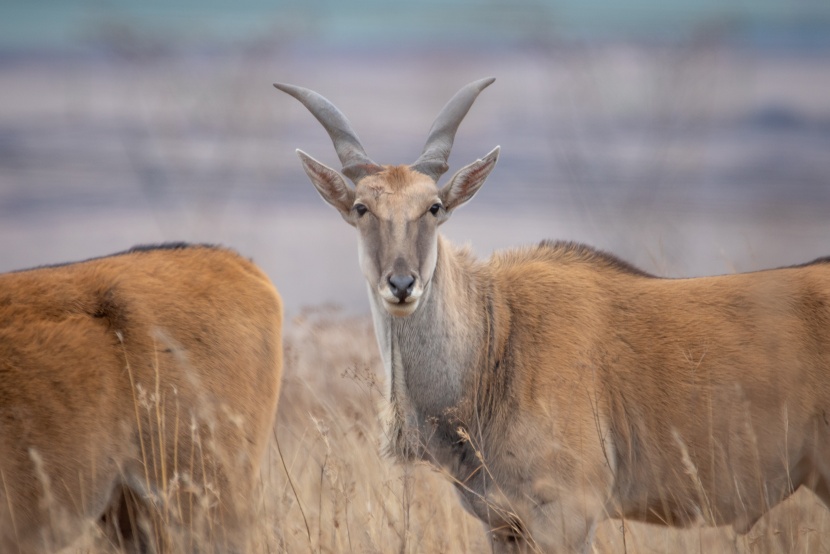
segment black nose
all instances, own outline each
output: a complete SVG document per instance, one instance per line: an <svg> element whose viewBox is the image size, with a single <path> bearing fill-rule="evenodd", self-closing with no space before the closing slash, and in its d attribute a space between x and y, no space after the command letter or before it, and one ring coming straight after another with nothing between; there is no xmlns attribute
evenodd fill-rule
<svg viewBox="0 0 830 554"><path fill-rule="evenodd" d="M391 292L400 300L402 301L411 294L416 279L410 275L400 275L394 274L389 277L388 281Z"/></svg>

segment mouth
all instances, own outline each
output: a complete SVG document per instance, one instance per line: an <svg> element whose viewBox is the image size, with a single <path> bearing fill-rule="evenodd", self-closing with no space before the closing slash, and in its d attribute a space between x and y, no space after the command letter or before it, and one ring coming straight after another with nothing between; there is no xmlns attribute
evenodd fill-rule
<svg viewBox="0 0 830 554"><path fill-rule="evenodd" d="M392 315L399 317L404 317L414 312L418 304L418 298L411 296L409 296L404 299L400 300L396 298L392 300L385 298L383 300L384 309Z"/></svg>
<svg viewBox="0 0 830 554"><path fill-rule="evenodd" d="M408 294L399 296L394 293L392 288L385 281L377 287L376 294L381 298L381 304L386 311L393 316L402 317L408 316L414 312L418 306L424 291L420 285L416 284L408 291Z"/></svg>

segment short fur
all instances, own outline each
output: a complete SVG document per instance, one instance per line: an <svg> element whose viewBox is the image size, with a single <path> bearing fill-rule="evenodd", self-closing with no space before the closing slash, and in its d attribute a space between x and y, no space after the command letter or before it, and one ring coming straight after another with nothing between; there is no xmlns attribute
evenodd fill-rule
<svg viewBox="0 0 830 554"><path fill-rule="evenodd" d="M468 507L502 535L500 540L510 549L529 539L544 550L585 548L594 524L608 516L672 525L729 524L746 533L759 517L802 485L812 489L827 506L830 502L830 266L823 263L739 275L675 280L653 278L589 247L562 243L497 253L486 264L458 255L441 240L442 255L435 273L433 294L449 318L463 321L464 336L477 335L478 353L460 365L468 383L460 397L447 403L468 408L453 415L483 460L453 474ZM452 284L438 294L444 267L454 267ZM427 455L448 447L430 440ZM440 463L452 467L451 455ZM461 290L485 292L466 296ZM494 315L474 319L474 313Z"/></svg>
<svg viewBox="0 0 830 554"><path fill-rule="evenodd" d="M466 508L481 519L492 534L494 551L590 552L593 529L605 517L622 517L666 525L729 524L746 533L758 518L803 485L830 507L830 266L825 258L802 266L744 274L688 279L658 279L608 254L575 243L552 243L500 252L484 263L450 246L436 228L477 192L494 166L499 149L461 169L443 188L413 168L386 169L358 181L352 190L337 172L301 153L301 162L318 191L359 233L359 252L388 383L390 451L403 460L427 460L446 471ZM396 283L413 281L405 297Z"/></svg>
<svg viewBox="0 0 830 554"><path fill-rule="evenodd" d="M0 552L51 552L72 541L88 521L99 520L113 541L129 552L165 550L165 522L185 532L212 521L213 533L199 538L218 552L243 551L247 511L252 505L256 477L274 419L282 371L281 299L262 270L228 249L177 244L141 247L109 257L0 275Z"/></svg>

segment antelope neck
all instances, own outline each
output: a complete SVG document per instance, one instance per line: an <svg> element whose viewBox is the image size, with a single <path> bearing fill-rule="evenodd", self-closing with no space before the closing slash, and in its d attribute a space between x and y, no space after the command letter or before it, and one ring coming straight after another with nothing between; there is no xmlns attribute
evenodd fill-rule
<svg viewBox="0 0 830 554"><path fill-rule="evenodd" d="M375 328L386 372L389 401L400 409L408 427L418 426L422 431L427 421L446 418L447 412L460 407L472 373L484 361L481 350L486 337L488 323L485 319L484 300L480 294L482 276L475 270L473 262L455 251L443 238L439 236L436 268L417 309L408 317L398 318L390 315L381 306L382 301L370 287L370 297Z"/></svg>

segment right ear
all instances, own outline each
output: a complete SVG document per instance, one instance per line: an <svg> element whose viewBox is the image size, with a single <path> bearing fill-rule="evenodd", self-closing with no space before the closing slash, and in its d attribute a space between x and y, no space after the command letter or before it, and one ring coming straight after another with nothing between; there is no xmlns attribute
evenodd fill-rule
<svg viewBox="0 0 830 554"><path fill-rule="evenodd" d="M298 149L297 153L301 161L304 170L317 190L324 200L336 208L347 222L352 223L352 210L355 195L354 191L346 182L340 173L319 162Z"/></svg>
<svg viewBox="0 0 830 554"><path fill-rule="evenodd" d="M483 158L476 161L460 169L440 191L440 195L445 208L449 212L455 209L470 200L481 187L495 166L501 148L497 146Z"/></svg>

